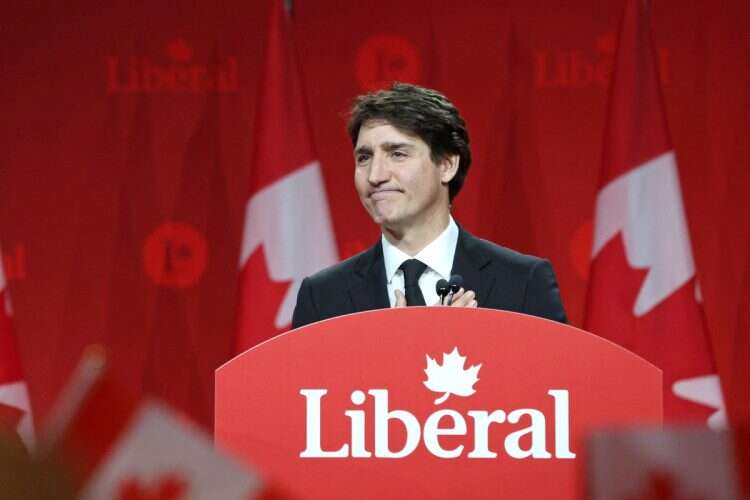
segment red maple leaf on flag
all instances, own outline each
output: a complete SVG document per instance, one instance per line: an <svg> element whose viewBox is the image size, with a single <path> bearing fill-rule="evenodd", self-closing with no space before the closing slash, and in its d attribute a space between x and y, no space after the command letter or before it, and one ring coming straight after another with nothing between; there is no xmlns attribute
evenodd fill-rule
<svg viewBox="0 0 750 500"><path fill-rule="evenodd" d="M188 483L175 474L167 474L158 479L157 483L149 487L143 485L140 478L134 476L123 480L119 488L117 495L117 500L179 500L185 498Z"/></svg>
<svg viewBox="0 0 750 500"><path fill-rule="evenodd" d="M266 255L265 248L261 246L258 250L253 253L246 263L244 272L249 273L254 279L254 292L247 298L251 307L242 308L238 311L239 319L242 323L251 321L259 327L245 337L248 346L254 345L283 332L286 328L278 328L274 323L274 314L258 314L263 311L277 311L292 281L274 281L269 274L266 264ZM252 320L248 317L255 315Z"/></svg>

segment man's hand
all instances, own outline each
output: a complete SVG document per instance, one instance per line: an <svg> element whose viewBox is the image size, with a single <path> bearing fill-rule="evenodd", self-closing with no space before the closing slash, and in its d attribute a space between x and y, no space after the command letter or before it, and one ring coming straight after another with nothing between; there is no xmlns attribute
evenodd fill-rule
<svg viewBox="0 0 750 500"><path fill-rule="evenodd" d="M478 303L475 299L476 295L474 291L465 291L464 288L460 288L458 292L453 295L451 305L453 307L469 307L474 308L478 307ZM440 305L439 301L434 305Z"/></svg>
<svg viewBox="0 0 750 500"><path fill-rule="evenodd" d="M458 292L453 295L451 306L454 307L470 307L475 308L479 306L475 298L475 292L470 290L466 292L462 287ZM400 290L396 289L394 292L395 298L395 303L394 307L406 307L407 305L404 293ZM433 305L436 306L440 306L440 300Z"/></svg>

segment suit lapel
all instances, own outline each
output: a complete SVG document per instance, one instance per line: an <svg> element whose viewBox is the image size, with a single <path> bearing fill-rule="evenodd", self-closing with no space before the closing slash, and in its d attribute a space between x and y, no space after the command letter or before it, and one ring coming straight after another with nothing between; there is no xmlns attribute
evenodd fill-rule
<svg viewBox="0 0 750 500"><path fill-rule="evenodd" d="M486 298L489 297L495 282L495 278L494 273L483 272L483 269L489 264L490 260L479 247L478 240L459 226L459 235L451 274L458 274L462 276L464 281L464 289L475 291L479 305L481 306Z"/></svg>
<svg viewBox="0 0 750 500"><path fill-rule="evenodd" d="M355 312L387 308L391 307L387 292L387 286L384 267L382 246L380 240L378 243L361 256L352 274L352 282L349 291Z"/></svg>

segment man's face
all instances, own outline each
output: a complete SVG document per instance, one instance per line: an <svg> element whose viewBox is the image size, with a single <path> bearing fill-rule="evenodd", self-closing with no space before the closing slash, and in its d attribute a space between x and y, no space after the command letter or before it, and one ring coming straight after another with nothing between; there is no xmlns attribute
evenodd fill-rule
<svg viewBox="0 0 750 500"><path fill-rule="evenodd" d="M354 151L355 163L355 186L363 205L377 224L395 230L404 230L433 222L436 217L447 216L449 201L447 184L455 174L457 163L446 160L436 164L431 159L429 146L417 136L401 131L383 120L369 120L361 126Z"/></svg>

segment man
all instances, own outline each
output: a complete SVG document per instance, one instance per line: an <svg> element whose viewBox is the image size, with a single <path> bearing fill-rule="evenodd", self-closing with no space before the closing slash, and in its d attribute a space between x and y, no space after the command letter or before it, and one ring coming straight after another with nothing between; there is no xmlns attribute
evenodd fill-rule
<svg viewBox="0 0 750 500"><path fill-rule="evenodd" d="M411 305L441 304L435 288L437 281L457 274L462 276L464 285L453 297L451 306L492 308L519 312L565 322L566 318L555 277L548 261L525 255L474 237L456 224L450 214L451 203L462 187L471 162L468 133L463 120L451 102L439 92L413 85L396 83L389 89L358 97L355 101L348 128L354 147L355 171L354 182L362 204L382 231L381 240L370 249L305 279L300 288L292 323L295 328L317 321L354 312Z"/></svg>

